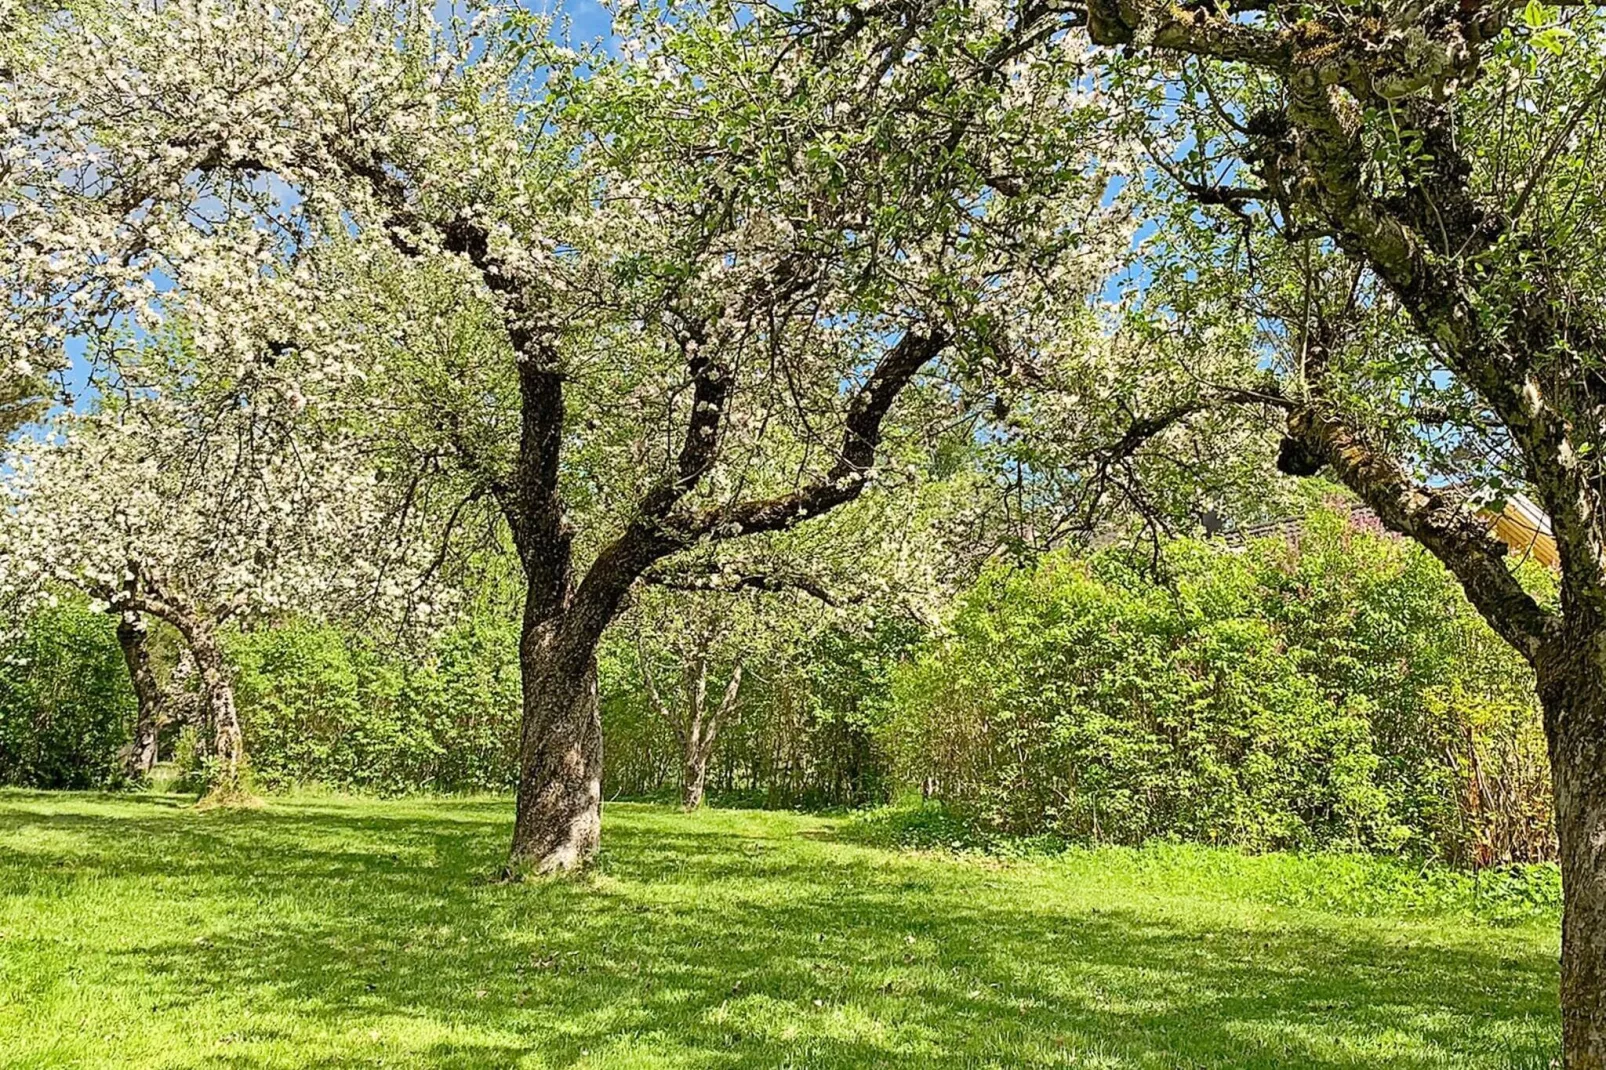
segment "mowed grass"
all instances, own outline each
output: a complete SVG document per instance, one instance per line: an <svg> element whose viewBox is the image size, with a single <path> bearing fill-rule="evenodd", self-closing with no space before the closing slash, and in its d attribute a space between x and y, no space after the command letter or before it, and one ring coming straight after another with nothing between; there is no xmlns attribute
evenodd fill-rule
<svg viewBox="0 0 1606 1070"><path fill-rule="evenodd" d="M905 853L855 842L848 820L742 810L680 814L657 806L609 805L602 861L585 879L504 885L494 879L510 833L508 799L383 801L338 797L280 797L259 811L197 812L181 797L0 793L0 1064L15 1067L676 1067L1537 1068L1549 1066L1558 1039L1555 920L1498 928L1465 914L1282 906L1288 888L1323 878L1323 859L1257 858L1199 848L1079 851L1058 858L1009 862Z"/></svg>

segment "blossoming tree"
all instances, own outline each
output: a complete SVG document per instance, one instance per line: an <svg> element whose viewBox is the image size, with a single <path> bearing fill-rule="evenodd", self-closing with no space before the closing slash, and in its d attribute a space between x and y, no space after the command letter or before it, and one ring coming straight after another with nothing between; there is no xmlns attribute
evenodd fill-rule
<svg viewBox="0 0 1606 1070"><path fill-rule="evenodd" d="M209 737L208 793L224 802L242 794L243 746L222 639L229 624L291 612L371 616L383 608L432 611L426 588L428 539L398 537L397 494L354 440L292 384L266 373L213 376L179 359L185 348L148 345L120 359L121 372L88 411L63 411L8 451L4 509L0 513L0 588L25 600L49 597L61 586L82 591L119 618L118 636L140 706L130 770L147 772L160 696L144 640L146 617L163 621L178 632L200 684L199 707Z"/></svg>
<svg viewBox="0 0 1606 1070"><path fill-rule="evenodd" d="M240 360L272 336L295 344L303 327L278 311L384 299L362 272L332 270L315 249L332 241L365 243L367 261L398 277L419 278L482 326L462 380L444 383L426 429L451 448L429 453L500 510L526 576L521 653L525 707L512 867L544 872L583 864L599 841L601 744L594 650L634 584L660 560L709 542L792 527L854 498L877 477L877 456L894 422L920 416L898 402L916 382L992 374L1032 351L1031 310L1091 293L1129 238L1109 181L1129 154L1098 128L1099 98L1075 79L1087 59L1074 40L1037 48L1001 31L1003 12L977 8L938 28L895 19L824 35L786 11L715 4L620 12L617 56L554 45L549 24L511 9L438 28L400 5L184 1L77 8L38 27L12 77L12 143L27 146L12 193L22 206L0 223L22 256L9 269L27 310L7 326L18 343L83 326L111 305L134 317L163 301L159 280L189 299L209 359ZM433 327L406 304L354 345L375 353L387 334ZM377 397L400 384L385 366L367 370Z"/></svg>
<svg viewBox="0 0 1606 1070"><path fill-rule="evenodd" d="M1606 522L1601 519L1606 292L1600 285L1606 202L1599 179L1606 114L1606 52L1598 3L1272 3L1256 0L1217 4L1151 0L1088 0L1011 8L1008 33L1023 41L1082 35L1101 48L1102 83L1120 105L1110 116L1150 153L1143 183L1159 214L1150 268L1156 326L1180 326L1207 344L1209 325L1250 332L1264 355L1263 375L1237 381L1229 395L1276 411L1284 432L1278 464L1292 476L1331 470L1393 530L1421 543L1455 575L1485 618L1535 669L1549 739L1565 897L1561 988L1566 1068L1606 1067L1606 620ZM1516 489L1545 510L1562 561L1559 604L1547 604L1524 587L1479 509ZM868 15L856 6L819 10L820 32L854 35L868 22L904 17L896 4ZM922 25L944 23L950 10L943 4L911 16Z"/></svg>

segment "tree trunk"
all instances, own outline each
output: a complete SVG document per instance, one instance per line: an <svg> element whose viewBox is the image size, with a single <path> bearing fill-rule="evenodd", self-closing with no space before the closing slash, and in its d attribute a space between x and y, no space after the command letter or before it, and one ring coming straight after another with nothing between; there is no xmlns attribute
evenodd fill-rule
<svg viewBox="0 0 1606 1070"><path fill-rule="evenodd" d="M600 838L601 811L602 739L594 649L577 656L565 655L558 641L558 626L550 622L527 626L520 653L523 700L519 783L509 875L548 874L581 868L596 852Z"/></svg>
<svg viewBox="0 0 1606 1070"><path fill-rule="evenodd" d="M683 768L682 785L682 805L684 809L690 811L698 809L703 805L707 773L707 753L700 748L696 748L693 752L688 754Z"/></svg>
<svg viewBox="0 0 1606 1070"><path fill-rule="evenodd" d="M1600 662L1606 651L1606 634L1558 637L1554 649L1537 664L1539 687L1549 740L1564 900L1560 991L1563 1025L1563 1065L1569 1070L1606 1070L1606 674Z"/></svg>
<svg viewBox="0 0 1606 1070"><path fill-rule="evenodd" d="M201 683L199 700L202 731L210 730L212 753L206 758L206 791L202 802L213 805L251 802L245 789L243 737L236 709L227 661L217 634L220 623L193 607L157 590L143 591L136 582L118 601L130 613L148 613L167 622L181 633Z"/></svg>
<svg viewBox="0 0 1606 1070"><path fill-rule="evenodd" d="M159 717L162 697L147 644L148 632L144 621L138 613L126 612L121 615L116 632L120 648L135 692L137 707L131 743L124 771L131 782L142 782L148 777L158 758L158 737Z"/></svg>
<svg viewBox="0 0 1606 1070"><path fill-rule="evenodd" d="M719 732L733 712L741 684L743 668L740 662L736 664L719 705L711 711L707 709L707 656L699 655L688 677L688 689L691 705L687 730L684 734L683 788L682 799L683 808L689 811L700 808L704 800L708 768Z"/></svg>
<svg viewBox="0 0 1606 1070"><path fill-rule="evenodd" d="M221 646L205 627L193 623L184 629L201 682L201 696L205 719L212 731L212 752L209 757L206 799L213 802L227 803L247 796L244 779L244 758L243 737L237 713L227 664Z"/></svg>
<svg viewBox="0 0 1606 1070"><path fill-rule="evenodd" d="M682 778L682 808L689 811L700 808L704 799L709 751L704 742L708 663L708 645L711 641L711 634L705 634L694 657L687 667L684 684L688 703L686 727L683 733Z"/></svg>

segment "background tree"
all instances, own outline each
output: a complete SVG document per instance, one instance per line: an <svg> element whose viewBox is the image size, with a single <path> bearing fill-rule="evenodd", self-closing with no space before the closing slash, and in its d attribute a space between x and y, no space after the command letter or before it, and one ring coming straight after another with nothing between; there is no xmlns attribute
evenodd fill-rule
<svg viewBox="0 0 1606 1070"><path fill-rule="evenodd" d="M668 619L661 615L655 630L660 651L650 651L638 634L637 648L639 670L649 701L673 734L679 747L681 762L681 802L684 809L695 810L703 805L709 764L721 730L737 715L747 651L743 649L754 635L748 599L720 598L717 604L704 595L695 602L683 595L667 606ZM710 672L717 661L712 685ZM673 631L664 626L671 620Z"/></svg>
<svg viewBox="0 0 1606 1070"><path fill-rule="evenodd" d="M136 700L136 713L123 771L131 783L137 783L148 777L159 757L159 734L165 705L163 692L150 647L147 623L137 610L122 610L116 628L117 641Z"/></svg>
<svg viewBox="0 0 1606 1070"><path fill-rule="evenodd" d="M332 427L311 420L304 395L268 376L207 376L183 358L186 348L153 343L121 359L120 397L108 394L88 412L58 414L45 436L21 440L9 455L8 508L0 517L0 585L40 598L57 584L79 589L118 617L118 638L138 702L131 772L148 771L161 697L144 636L144 617L159 619L179 633L199 679L203 720L210 737L209 794L222 801L241 793L242 739L222 631L232 621L297 608L314 613L361 605L368 614L413 592L397 575L418 544L388 539L395 529L388 491Z"/></svg>
<svg viewBox="0 0 1606 1070"><path fill-rule="evenodd" d="M36 374L31 365L24 362L20 366L0 375L0 435L7 435L44 412L47 386L43 378Z"/></svg>

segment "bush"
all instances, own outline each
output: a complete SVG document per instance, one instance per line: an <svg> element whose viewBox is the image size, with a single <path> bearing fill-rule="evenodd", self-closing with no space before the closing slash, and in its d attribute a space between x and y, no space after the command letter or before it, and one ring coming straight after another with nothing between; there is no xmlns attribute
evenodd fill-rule
<svg viewBox="0 0 1606 1070"><path fill-rule="evenodd" d="M1137 843L1160 835L1264 849L1328 846L1382 851L1409 846L1461 862L1525 861L1549 857L1554 844L1546 837L1543 744L1529 670L1476 616L1445 573L1419 550L1388 537L1358 531L1336 514L1319 513L1297 538L1262 539L1242 551L1184 540L1167 547L1164 584L1116 551L1081 562L1056 554L1027 571L994 570L961 599L948 633L895 676L893 714L882 734L903 784L934 780L940 797L988 828L1019 834L1046 832L1092 842Z"/></svg>
<svg viewBox="0 0 1606 1070"><path fill-rule="evenodd" d="M104 612L94 612L81 602L66 602L31 614L0 651L0 784L53 789L83 789L113 786L122 780L122 752L129 741L136 705L115 633L115 622Z"/></svg>
<svg viewBox="0 0 1606 1070"><path fill-rule="evenodd" d="M327 625L295 622L238 636L230 648L237 672L237 699L249 758L257 781L268 787L310 782L391 793L417 790L482 791L509 788L516 780L515 751L520 706L515 636L511 630L474 623L448 633L413 660L385 654L367 640Z"/></svg>
<svg viewBox="0 0 1606 1070"><path fill-rule="evenodd" d="M1338 514L1316 513L1296 537L1263 539L1239 550L1181 539L1165 547L1162 582L1121 552L1043 558L1033 569L989 571L958 601L945 634L928 640L913 623L889 619L868 630L829 627L788 642L750 648L738 719L723 727L709 773L710 794L754 806L869 805L929 782L948 811L914 813L899 834L929 845L999 846L1027 835L1123 845L1163 837L1263 849L1320 847L1413 852L1478 866L1550 860L1555 850L1544 739L1528 667L1489 631L1438 564L1411 544L1356 529ZM509 790L515 783L520 701L516 624L488 612L414 651L325 625L293 620L230 638L248 757L258 783L270 788L304 782L383 792ZM135 707L110 618L76 602L33 613L0 648L0 783L84 789L115 784ZM631 637L612 634L600 655L608 794L672 797L681 772L674 737L646 701ZM192 748L169 733L162 748L183 760Z"/></svg>

